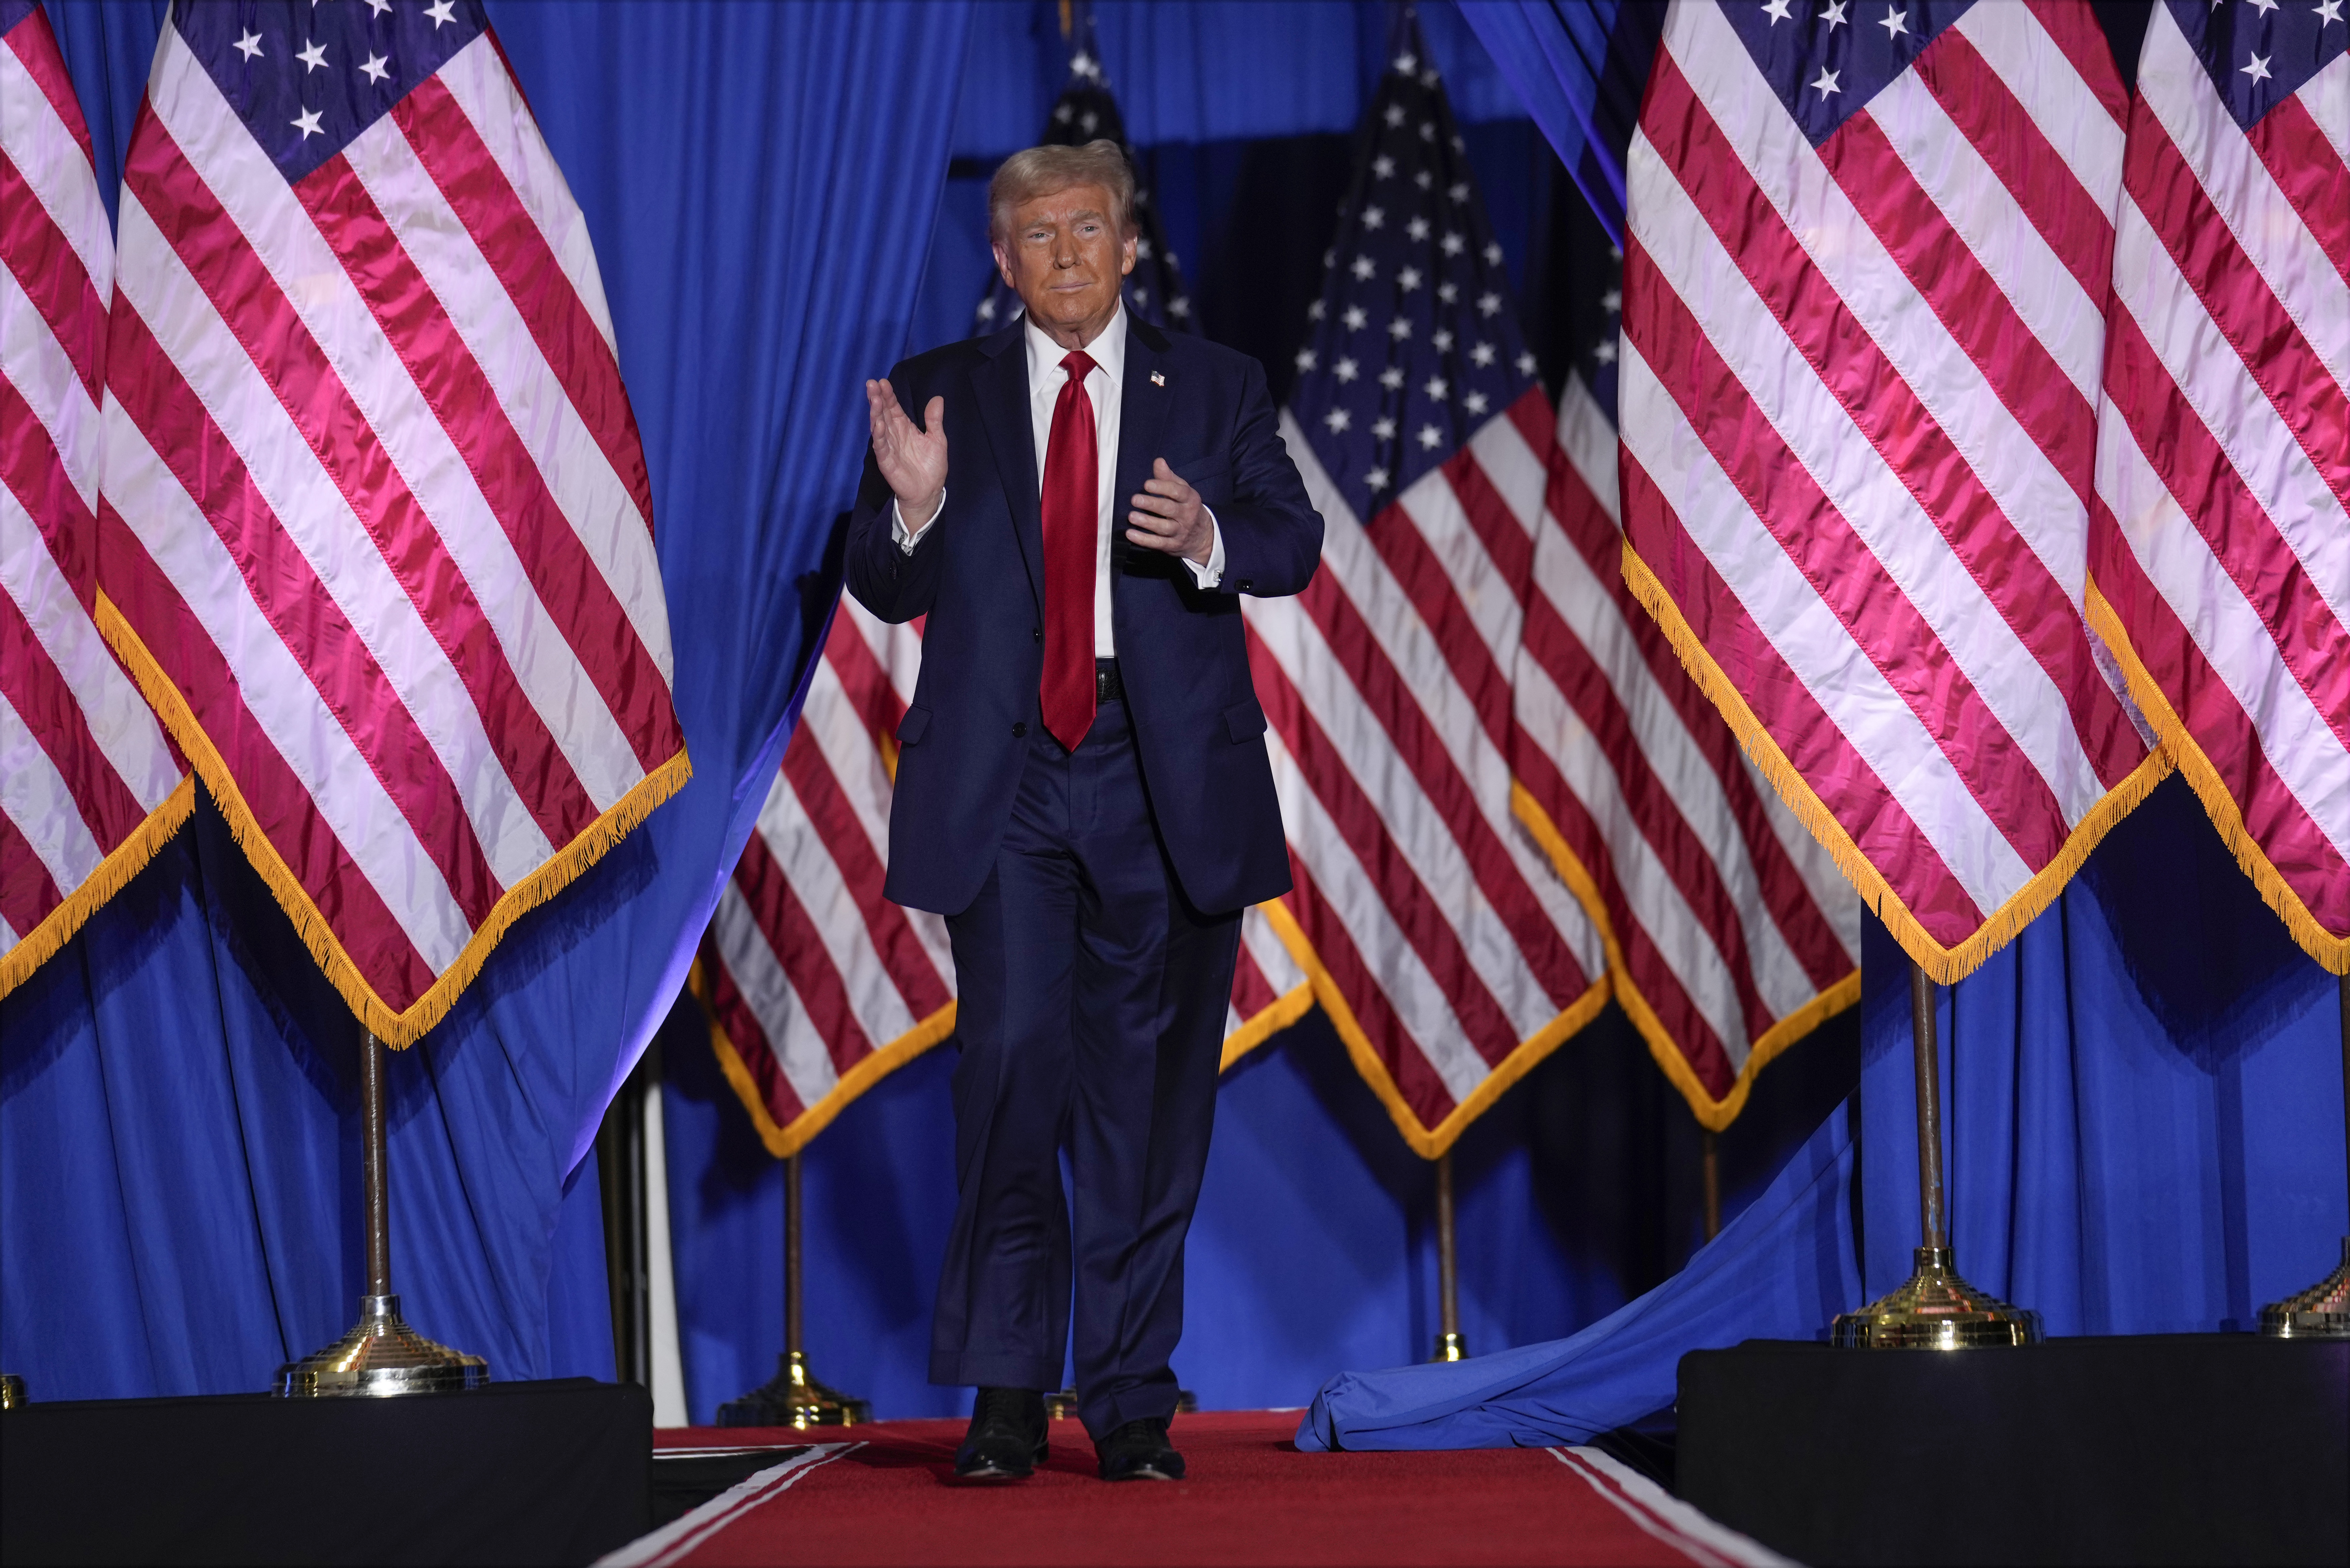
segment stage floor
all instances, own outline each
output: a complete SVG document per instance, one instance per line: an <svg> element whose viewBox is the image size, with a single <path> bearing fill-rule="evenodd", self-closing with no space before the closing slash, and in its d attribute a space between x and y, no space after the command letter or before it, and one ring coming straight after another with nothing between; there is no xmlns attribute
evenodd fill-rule
<svg viewBox="0 0 2350 1568"><path fill-rule="evenodd" d="M1779 1564L1786 1560L1725 1529L1607 1457L1588 1449L1355 1454L1301 1454L1293 1444L1298 1412L1208 1412L1178 1418L1173 1434L1189 1464L1186 1482L1108 1485L1097 1480L1091 1444L1076 1421L1055 1422L1051 1458L1028 1482L993 1488L959 1488L949 1480L962 1421L894 1421L812 1436L782 1429L691 1428L657 1433L660 1449L775 1445L776 1464L602 1562L615 1565L807 1563L966 1564L1066 1563L1284 1564Z"/></svg>

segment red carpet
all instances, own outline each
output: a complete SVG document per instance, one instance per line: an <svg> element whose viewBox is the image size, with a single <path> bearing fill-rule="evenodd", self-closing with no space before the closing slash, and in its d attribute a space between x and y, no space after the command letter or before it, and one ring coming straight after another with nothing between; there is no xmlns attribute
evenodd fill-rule
<svg viewBox="0 0 2350 1568"><path fill-rule="evenodd" d="M892 1421L827 1435L840 1438L788 1459L605 1561L620 1565L813 1563L1625 1564L1772 1563L1781 1561L1588 1449L1309 1455L1293 1447L1297 1412L1221 1412L1179 1417L1173 1434L1190 1466L1186 1482L1108 1485L1097 1480L1091 1444L1076 1421L1055 1422L1051 1459L1029 1482L978 1490L949 1482L962 1421ZM806 1441L789 1431L701 1428L660 1434L663 1447Z"/></svg>

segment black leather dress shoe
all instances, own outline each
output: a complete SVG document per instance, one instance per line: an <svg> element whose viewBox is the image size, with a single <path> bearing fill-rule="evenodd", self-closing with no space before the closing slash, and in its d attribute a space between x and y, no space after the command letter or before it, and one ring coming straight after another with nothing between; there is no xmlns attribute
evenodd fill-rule
<svg viewBox="0 0 2350 1568"><path fill-rule="evenodd" d="M1048 1453L1047 1416L1041 1392L1032 1389L982 1387L977 1392L971 1425L956 1456L955 1478L969 1482L1000 1482L1027 1478Z"/></svg>
<svg viewBox="0 0 2350 1568"><path fill-rule="evenodd" d="M1168 1421L1161 1418L1142 1418L1120 1426L1097 1445L1101 1479L1113 1481L1139 1480L1181 1480L1185 1475L1185 1460L1168 1440Z"/></svg>

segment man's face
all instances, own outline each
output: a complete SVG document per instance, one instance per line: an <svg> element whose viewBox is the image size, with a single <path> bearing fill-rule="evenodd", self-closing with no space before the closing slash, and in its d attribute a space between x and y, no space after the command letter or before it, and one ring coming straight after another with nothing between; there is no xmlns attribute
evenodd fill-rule
<svg viewBox="0 0 2350 1568"><path fill-rule="evenodd" d="M995 243L994 253L1003 276L1036 323L1057 339L1074 338L1073 347L1090 340L1109 321L1117 307L1120 281L1135 264L1137 240L1119 234L1110 193L1099 184L1084 183L1033 199L1014 208L1009 234Z"/></svg>

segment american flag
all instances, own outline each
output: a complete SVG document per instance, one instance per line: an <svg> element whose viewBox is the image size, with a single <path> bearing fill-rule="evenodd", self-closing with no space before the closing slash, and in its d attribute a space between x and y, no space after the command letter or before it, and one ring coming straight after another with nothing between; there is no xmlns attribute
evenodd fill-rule
<svg viewBox="0 0 2350 1568"><path fill-rule="evenodd" d="M1297 598L1243 601L1244 624L1291 850L1295 886L1278 919L1316 996L1409 1144L1431 1158L1484 1106L1605 1003L1608 989L1600 930L1513 815L1513 684L1554 437L1551 410L1515 324L1502 254L1487 224L1436 72L1409 22L1366 118L1357 165L1281 431L1326 527L1320 572Z"/></svg>
<svg viewBox="0 0 2350 1568"><path fill-rule="evenodd" d="M1701 1122L1718 1130L1738 1116L1759 1068L1826 1017L1857 1001L1860 900L1834 862L1762 777L1623 581L1615 423L1620 275L1603 296L1606 333L1565 379L1516 674L1513 762L1521 784L1520 814L1601 921L1615 995Z"/></svg>
<svg viewBox="0 0 2350 1568"><path fill-rule="evenodd" d="M695 981L710 1013L713 1051L767 1147L779 1158L792 1156L870 1085L953 1032L955 972L942 918L889 903L883 893L897 727L917 686L923 621L889 626L845 594L839 598L795 728L744 852L714 911ZM1310 1007L1310 992L1261 909L1246 912L1225 1050L1226 1064Z"/></svg>
<svg viewBox="0 0 2350 1568"><path fill-rule="evenodd" d="M1631 151L1620 397L1627 576L1766 772L1909 953L1938 981L1960 979L2045 906L2102 834L2168 770L2141 733L2083 618L2095 425L2125 99L2089 6L2073 0L1969 5L1932 0L1675 0Z"/></svg>
<svg viewBox="0 0 2350 1568"><path fill-rule="evenodd" d="M2099 128L2104 158L2122 168L2090 553L2093 624L2123 654L2142 707L2261 888L2305 949L2330 971L2350 971L2350 24L2343 0L2248 0L2219 8L2202 3L2157 5L2147 33L2126 142Z"/></svg>
<svg viewBox="0 0 2350 1568"><path fill-rule="evenodd" d="M126 164L107 372L99 619L327 971L363 1022L391 1044L410 1043L439 1019L517 914L551 896L688 777L644 462L586 225L475 4L382 0L316 7L297 3L178 6L163 29Z"/></svg>
<svg viewBox="0 0 2350 1568"><path fill-rule="evenodd" d="M190 813L193 786L147 704L97 630L97 521L107 313L114 273L113 240L99 191L89 137L51 26L38 5L0 2L0 994L5 994L71 937L91 912L127 880Z"/></svg>

